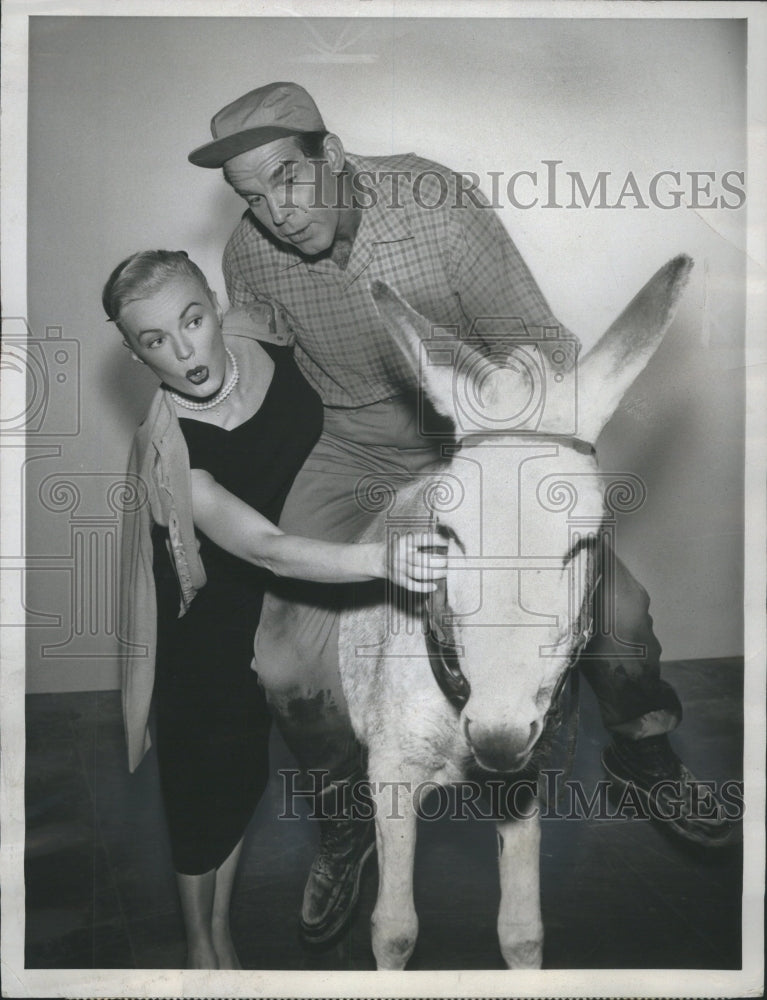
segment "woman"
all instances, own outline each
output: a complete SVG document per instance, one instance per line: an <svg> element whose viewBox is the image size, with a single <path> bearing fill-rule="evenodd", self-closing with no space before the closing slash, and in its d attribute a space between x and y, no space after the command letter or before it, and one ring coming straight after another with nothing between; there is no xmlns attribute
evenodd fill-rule
<svg viewBox="0 0 767 1000"><path fill-rule="evenodd" d="M252 642L270 574L327 583L356 582L386 577L412 591L427 592L444 573L445 559L420 550L440 541L430 534L400 539L389 553L383 543L338 544L286 535L275 526L292 481L321 431L322 407L318 397L301 376L288 349L261 342L237 313L224 318L203 274L184 252L148 251L132 255L113 271L101 297L108 318L117 325L133 358L149 366L162 383L134 440L130 469L148 492L124 524L121 603L122 635L132 647L149 651L126 659L123 671L123 703L131 771L136 768L148 746L149 702L155 693L159 771L187 937L189 968L240 968L229 931L229 903L244 830L267 784L269 716L257 677L251 669Z"/></svg>

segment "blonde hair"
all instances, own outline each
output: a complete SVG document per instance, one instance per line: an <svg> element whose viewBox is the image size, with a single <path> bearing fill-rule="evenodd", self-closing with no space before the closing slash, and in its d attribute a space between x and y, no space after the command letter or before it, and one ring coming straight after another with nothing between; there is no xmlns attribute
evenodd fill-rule
<svg viewBox="0 0 767 1000"><path fill-rule="evenodd" d="M120 329L120 313L129 302L148 297L170 279L177 276L187 276L199 282L213 305L214 296L202 271L188 256L185 251L148 250L135 253L124 260L113 270L103 289L102 304L109 321L114 322Z"/></svg>

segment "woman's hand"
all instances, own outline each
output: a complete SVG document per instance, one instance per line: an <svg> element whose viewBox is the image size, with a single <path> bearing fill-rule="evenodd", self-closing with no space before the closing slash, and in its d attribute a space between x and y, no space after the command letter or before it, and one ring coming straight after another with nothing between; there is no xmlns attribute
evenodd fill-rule
<svg viewBox="0 0 767 1000"><path fill-rule="evenodd" d="M411 532L393 537L388 546L386 575L394 583L413 592L424 593L433 592L436 588L436 581L446 576L447 562L447 542L437 532Z"/></svg>

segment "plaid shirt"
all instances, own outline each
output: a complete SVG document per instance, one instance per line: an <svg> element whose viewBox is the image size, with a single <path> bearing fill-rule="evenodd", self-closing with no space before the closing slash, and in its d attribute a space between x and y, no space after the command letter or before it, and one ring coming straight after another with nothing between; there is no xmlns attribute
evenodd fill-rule
<svg viewBox="0 0 767 1000"><path fill-rule="evenodd" d="M460 194L459 175L440 165L408 153L402 156L369 158L347 155L347 163L365 186L362 216L347 266L342 270L328 258L313 260L264 236L247 211L225 247L223 267L229 299L233 308L265 300L275 302L295 335L295 353L298 364L327 407L358 407L396 395L413 382L413 372L381 323L368 287L377 278L393 286L415 309L435 324L457 328L462 336L475 335L486 341L488 332L549 337L560 327L526 265L495 212L477 192ZM400 171L397 183L381 175L383 171ZM482 200L482 208L471 200Z"/></svg>

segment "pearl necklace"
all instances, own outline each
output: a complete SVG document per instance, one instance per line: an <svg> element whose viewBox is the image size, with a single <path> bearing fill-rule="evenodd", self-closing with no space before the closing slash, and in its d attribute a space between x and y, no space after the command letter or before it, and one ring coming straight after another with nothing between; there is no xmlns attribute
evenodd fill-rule
<svg viewBox="0 0 767 1000"><path fill-rule="evenodd" d="M197 411L211 409L221 404L231 393L239 382L239 369L236 359L229 349L225 348L226 353L231 363L232 372L228 381L209 400L202 402L194 402L172 390L168 390L173 400L178 404L188 409Z"/></svg>

